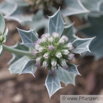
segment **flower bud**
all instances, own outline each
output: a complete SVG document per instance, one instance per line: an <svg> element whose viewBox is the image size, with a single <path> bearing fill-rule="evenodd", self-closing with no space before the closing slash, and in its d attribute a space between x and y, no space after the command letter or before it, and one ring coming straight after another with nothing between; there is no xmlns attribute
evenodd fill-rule
<svg viewBox="0 0 103 103"><path fill-rule="evenodd" d="M53 37L49 37L51 38L48 38L48 41L52 43L53 41Z"/></svg>
<svg viewBox="0 0 103 103"><path fill-rule="evenodd" d="M68 65L67 65L65 60L61 60L61 64L64 69L67 69L68 67Z"/></svg>
<svg viewBox="0 0 103 103"><path fill-rule="evenodd" d="M4 40L4 36L2 35L0 35L0 42L1 44Z"/></svg>
<svg viewBox="0 0 103 103"><path fill-rule="evenodd" d="M47 61L44 61L42 65L44 68L47 68L48 64Z"/></svg>
<svg viewBox="0 0 103 103"><path fill-rule="evenodd" d="M64 36L60 37L66 42L68 41L68 37Z"/></svg>
<svg viewBox="0 0 103 103"><path fill-rule="evenodd" d="M65 40L61 38L60 37L59 43L64 44L65 42Z"/></svg>
<svg viewBox="0 0 103 103"><path fill-rule="evenodd" d="M36 55L37 51L35 50L31 53L34 55Z"/></svg>
<svg viewBox="0 0 103 103"><path fill-rule="evenodd" d="M53 45L49 45L48 48L48 50L53 50L54 48L54 46Z"/></svg>
<svg viewBox="0 0 103 103"><path fill-rule="evenodd" d="M46 38L44 37L42 37L41 40L42 43L45 43L46 42Z"/></svg>
<svg viewBox="0 0 103 103"><path fill-rule="evenodd" d="M42 57L38 57L37 59L36 57L36 62L40 63L40 61Z"/></svg>
<svg viewBox="0 0 103 103"><path fill-rule="evenodd" d="M62 51L64 55L68 55L69 53L69 51L67 50L62 50Z"/></svg>
<svg viewBox="0 0 103 103"><path fill-rule="evenodd" d="M36 44L35 47L35 48L37 51L40 47L40 45Z"/></svg>
<svg viewBox="0 0 103 103"><path fill-rule="evenodd" d="M35 65L38 67L40 66L40 63L38 62L37 61Z"/></svg>
<svg viewBox="0 0 103 103"><path fill-rule="evenodd" d="M69 54L69 58L68 59L72 60L74 58L74 54L70 53L72 54Z"/></svg>
<svg viewBox="0 0 103 103"><path fill-rule="evenodd" d="M54 71L53 70L49 70L48 73L50 74L54 74Z"/></svg>
<svg viewBox="0 0 103 103"><path fill-rule="evenodd" d="M71 42L66 45L66 46L69 50L73 50L74 48Z"/></svg>
<svg viewBox="0 0 103 103"><path fill-rule="evenodd" d="M43 52L44 48L43 47L39 47L38 50L39 52Z"/></svg>
<svg viewBox="0 0 103 103"><path fill-rule="evenodd" d="M56 55L57 58L61 58L62 56L63 55L59 52L57 52Z"/></svg>
<svg viewBox="0 0 103 103"><path fill-rule="evenodd" d="M49 55L49 53L46 53L42 56L46 59L48 59Z"/></svg>
<svg viewBox="0 0 103 103"><path fill-rule="evenodd" d="M51 64L54 68L57 64L57 61L54 59L51 60Z"/></svg>
<svg viewBox="0 0 103 103"><path fill-rule="evenodd" d="M55 38L59 38L59 34L55 32L51 35Z"/></svg>

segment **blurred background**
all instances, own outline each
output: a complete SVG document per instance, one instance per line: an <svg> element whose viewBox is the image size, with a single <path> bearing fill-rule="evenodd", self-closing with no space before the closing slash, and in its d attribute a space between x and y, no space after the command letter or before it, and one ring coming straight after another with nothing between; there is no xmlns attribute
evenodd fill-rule
<svg viewBox="0 0 103 103"><path fill-rule="evenodd" d="M60 101L60 95L84 95L88 94L97 95L103 95L103 58L101 58L97 60L95 60L94 56L90 56L80 57L79 55L75 55L76 59L70 62L72 62L78 65L79 65L78 68L79 71L82 76L77 76L76 79L76 84L75 86L70 84L66 86L63 83L62 86L63 88L55 93L50 100L46 89L46 87L44 86L46 75L47 75L46 71L42 68L39 68L36 73L35 76L35 78L31 75L30 74L18 75L13 74L11 75L8 69L9 66L8 63L12 56L11 54L5 51L3 51L3 53L0 58L0 103L59 103ZM44 25L44 22L48 24L47 17L47 15L52 15L53 13L53 9L55 12L55 9L56 8L59 8L61 5L61 8L64 8L64 5L62 5L62 0L50 0L43 4L43 1L46 1L44 0L34 0L34 3L33 0L29 0L25 2L28 3L29 3L29 7L24 7L22 8L26 10L25 14L26 13L30 14L28 15L32 14L36 15L39 10L43 10L43 16L41 22L37 24L36 17L34 17L34 21L32 22L36 25L32 25L31 21L29 24L30 16L29 18L29 20L26 14L22 16L18 15L11 15L14 17L9 17L9 21L7 18L6 21L6 27L8 27L9 31L9 36L7 40L6 45L10 46L14 45L18 42L21 42L20 37L16 29L16 27L18 27L22 29L28 30L31 28L29 27L35 28L38 32L38 34L42 35L43 33L47 31L47 25ZM86 23L85 19L77 16L70 16L68 17L71 22L75 22L74 25L75 28L81 26ZM4 13L3 10L6 11L1 6L1 5L4 1L5 0L0 0L0 12L1 10L4 14L4 15L8 15L6 12ZM25 23L17 19L15 22L14 18L18 18L22 20L23 19L24 20L25 18ZM75 34L81 37L83 37L85 36L81 36L80 33ZM10 1L13 3L13 0ZM52 8L53 5L55 8ZM12 9L11 7L10 12ZM51 8L52 10L52 12L51 13ZM26 20L25 15L27 18ZM13 6L14 5L10 6L13 7Z"/></svg>

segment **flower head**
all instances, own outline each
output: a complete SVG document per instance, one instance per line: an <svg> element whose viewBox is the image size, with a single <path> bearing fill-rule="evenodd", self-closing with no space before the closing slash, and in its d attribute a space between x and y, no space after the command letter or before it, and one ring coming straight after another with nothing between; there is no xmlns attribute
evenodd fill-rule
<svg viewBox="0 0 103 103"><path fill-rule="evenodd" d="M68 68L67 61L72 59L74 58L74 54L72 52L73 47L72 43L69 42L68 44L68 42L69 38L65 36L62 36L61 39L58 33L53 33L50 37L50 35L48 32L47 34L43 34L43 35L40 39L35 42L36 46L35 44L35 49L33 51L33 55L35 56L36 60L36 64L37 66L41 66L45 68L48 68L49 70L48 72L52 74L52 72L53 74L55 70L58 69L58 65L62 66L64 69Z"/></svg>

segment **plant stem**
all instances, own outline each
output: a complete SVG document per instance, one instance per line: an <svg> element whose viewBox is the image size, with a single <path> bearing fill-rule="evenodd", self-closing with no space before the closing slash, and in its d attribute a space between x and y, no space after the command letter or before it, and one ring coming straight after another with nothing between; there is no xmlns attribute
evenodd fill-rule
<svg viewBox="0 0 103 103"><path fill-rule="evenodd" d="M3 44L2 45L4 50L9 52L12 53L19 55L20 55L33 56L31 52L22 50L15 49L11 47L7 46Z"/></svg>

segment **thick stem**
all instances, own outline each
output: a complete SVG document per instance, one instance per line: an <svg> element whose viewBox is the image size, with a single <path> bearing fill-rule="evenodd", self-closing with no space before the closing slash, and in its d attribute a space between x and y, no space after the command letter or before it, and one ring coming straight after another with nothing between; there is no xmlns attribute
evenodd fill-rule
<svg viewBox="0 0 103 103"><path fill-rule="evenodd" d="M22 50L15 49L10 47L3 44L2 45L4 50L15 54L20 55L33 56L31 52Z"/></svg>

